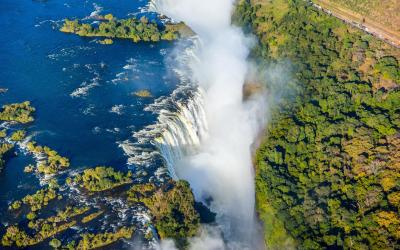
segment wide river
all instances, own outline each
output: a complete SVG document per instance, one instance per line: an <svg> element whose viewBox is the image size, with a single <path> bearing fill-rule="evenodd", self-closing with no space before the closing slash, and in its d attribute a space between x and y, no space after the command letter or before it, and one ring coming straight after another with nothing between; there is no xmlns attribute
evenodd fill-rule
<svg viewBox="0 0 400 250"><path fill-rule="evenodd" d="M118 18L124 18L134 15L141 15L148 2L141 0L63 0L59 1L47 0L30 0L26 1L1 0L0 8L0 88L7 88L9 92L0 95L0 105L29 100L36 109L34 122L24 127L30 136L41 145L48 146L71 160L71 171L100 165L109 166L125 171L129 168L135 172L135 163L128 164L129 158L121 146L132 140L132 134L157 121L157 114L143 110L159 97L168 96L175 90L180 81L172 68L173 60L169 56L173 50L174 43L165 42L153 43L134 43L128 40L115 40L113 45L103 45L96 43L94 39L63 33L58 30L64 18L90 18L90 15L111 13ZM9 223L20 222L21 218L10 213L7 208L11 201L22 198L40 188L39 178L32 174L27 174L22 171L26 165L34 162L34 158L17 149L17 155L9 160L5 168L0 174L0 211L1 233ZM100 227L107 229L125 220L127 215L123 214L100 222L92 228ZM142 98L131 94L142 89L150 90L151 98ZM62 238L77 232L69 230ZM75 228L79 233L84 229ZM150 18L155 14L147 14ZM118 209L116 205L112 207Z"/></svg>

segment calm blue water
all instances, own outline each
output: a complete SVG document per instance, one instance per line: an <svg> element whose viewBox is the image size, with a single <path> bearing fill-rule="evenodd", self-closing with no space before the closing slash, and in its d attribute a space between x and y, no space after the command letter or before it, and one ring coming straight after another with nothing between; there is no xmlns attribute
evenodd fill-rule
<svg viewBox="0 0 400 250"><path fill-rule="evenodd" d="M71 160L71 168L80 168L90 166L105 165L126 170L127 158L116 142L131 138L131 133L153 123L156 118L152 113L142 111L144 107L153 102L156 97L168 95L174 90L178 81L164 62L165 56L173 47L173 43L161 42L156 44L144 43L136 44L127 40L115 40L113 45L108 46L98 44L91 38L84 38L59 32L58 28L63 18L85 18L98 7L102 8L101 14L111 13L119 18L123 18L138 12L148 1L122 0L99 0L93 1L71 0L25 1L2 0L0 4L0 69L0 88L8 88L8 92L0 97L0 105L29 100L36 109L35 122L25 128L40 145L46 145L54 149ZM11 158L0 176L0 217L2 223L10 222L7 206L11 200L18 199L29 193L33 193L39 186L35 175L23 173L23 169L28 163L33 162L32 158L19 153L16 157ZM142 99L131 95L131 92L146 88L152 92L153 98Z"/></svg>

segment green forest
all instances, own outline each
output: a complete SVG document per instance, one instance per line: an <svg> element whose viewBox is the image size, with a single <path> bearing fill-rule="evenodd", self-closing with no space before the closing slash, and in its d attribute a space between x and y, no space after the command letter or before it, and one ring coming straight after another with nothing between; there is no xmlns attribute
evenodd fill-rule
<svg viewBox="0 0 400 250"><path fill-rule="evenodd" d="M400 79L399 61L400 51L320 11L305 1L297 0L246 1L241 0L233 19L258 37L258 43L251 56L266 67L271 63L289 62L292 75L290 82L295 87L291 96L282 101L280 106L275 108L261 145L256 156L256 189L258 214L264 223L266 245L274 249L400 249L400 243L400 95L399 87Z"/></svg>

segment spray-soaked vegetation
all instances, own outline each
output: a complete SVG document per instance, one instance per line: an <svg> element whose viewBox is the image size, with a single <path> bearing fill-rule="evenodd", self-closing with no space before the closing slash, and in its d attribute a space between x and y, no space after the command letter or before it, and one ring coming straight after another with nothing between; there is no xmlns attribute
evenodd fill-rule
<svg viewBox="0 0 400 250"><path fill-rule="evenodd" d="M265 62L277 62L288 59L294 69L292 77L302 91L275 112L266 132L266 137L258 151L256 160L257 166L256 182L258 211L265 224L266 243L273 248L297 247L303 249L339 248L356 249L395 249L400 247L400 132L399 51L360 31L355 29L299 0L274 0L270 1L240 1L235 18L259 37L259 43L254 52L255 58Z"/></svg>
<svg viewBox="0 0 400 250"><path fill-rule="evenodd" d="M171 181L171 182L159 187L151 183L133 186L128 192L128 200L134 203L140 203L145 205L149 210L153 218L154 224L161 239L170 238L174 239L178 247L182 247L187 243L185 238L195 236L199 228L200 218L198 213L194 207L195 203L193 195L188 182L181 180L176 182Z"/></svg>
<svg viewBox="0 0 400 250"><path fill-rule="evenodd" d="M184 23L172 24L166 24L164 25L158 24L154 21L149 21L144 15L142 18L138 19L134 17L126 19L117 19L110 14L104 16L99 25L95 24L83 23L78 20L70 20L66 19L60 31L68 33L72 33L86 37L102 37L113 38L130 39L134 42L138 42L142 41L147 42L156 42L163 40L171 41L179 38L188 36L194 34ZM105 44L112 44L113 41L109 38L99 42Z"/></svg>

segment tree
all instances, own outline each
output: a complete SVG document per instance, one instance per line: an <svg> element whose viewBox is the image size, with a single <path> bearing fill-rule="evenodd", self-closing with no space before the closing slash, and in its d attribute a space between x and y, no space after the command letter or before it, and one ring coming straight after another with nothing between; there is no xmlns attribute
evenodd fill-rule
<svg viewBox="0 0 400 250"><path fill-rule="evenodd" d="M61 245L61 241L57 240L59 239L53 238L49 243L49 245L55 249L58 249Z"/></svg>

